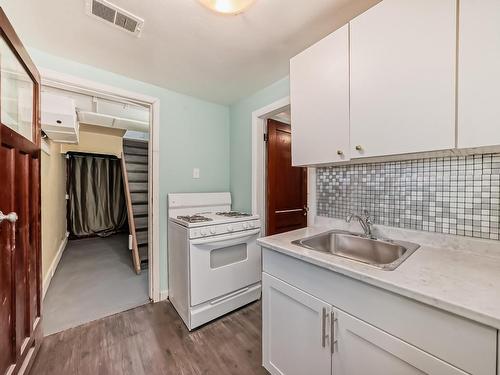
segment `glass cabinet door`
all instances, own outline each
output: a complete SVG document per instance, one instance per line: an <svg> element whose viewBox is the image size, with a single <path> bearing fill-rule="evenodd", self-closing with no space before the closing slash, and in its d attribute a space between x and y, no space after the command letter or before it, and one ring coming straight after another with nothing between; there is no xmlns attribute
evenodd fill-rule
<svg viewBox="0 0 500 375"><path fill-rule="evenodd" d="M0 105L0 120L2 124L10 128L27 139L33 142L34 128L33 124L34 116L34 85L33 81L25 69L4 39L0 39L0 94L1 98Z"/></svg>

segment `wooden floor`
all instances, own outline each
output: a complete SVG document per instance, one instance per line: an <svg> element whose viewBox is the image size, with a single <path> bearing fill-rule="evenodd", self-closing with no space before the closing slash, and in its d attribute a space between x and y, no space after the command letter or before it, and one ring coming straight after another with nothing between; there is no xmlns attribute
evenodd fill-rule
<svg viewBox="0 0 500 375"><path fill-rule="evenodd" d="M261 366L261 302L254 303L190 333L184 325L170 303L162 302L155 304L150 304L52 335L45 338L31 371L30 375L94 375L123 374L137 375L172 374L178 375L203 374L223 375L228 374L268 374Z"/></svg>

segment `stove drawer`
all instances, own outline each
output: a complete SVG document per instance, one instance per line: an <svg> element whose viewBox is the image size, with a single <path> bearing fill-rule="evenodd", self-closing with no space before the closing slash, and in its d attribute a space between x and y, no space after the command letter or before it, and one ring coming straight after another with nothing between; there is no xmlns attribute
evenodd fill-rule
<svg viewBox="0 0 500 375"><path fill-rule="evenodd" d="M190 240L190 305L195 306L261 281L261 250L256 241L259 236L260 230L256 229L227 236L217 236L210 239Z"/></svg>

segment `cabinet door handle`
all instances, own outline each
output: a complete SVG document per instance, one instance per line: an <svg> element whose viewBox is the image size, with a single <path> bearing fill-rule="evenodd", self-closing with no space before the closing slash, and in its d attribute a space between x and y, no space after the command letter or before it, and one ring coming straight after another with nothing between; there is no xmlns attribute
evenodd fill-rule
<svg viewBox="0 0 500 375"><path fill-rule="evenodd" d="M335 324L337 321L334 310L333 312L332 310L330 319L331 323L330 326L331 330L330 330L331 350L332 355L335 351L335 345L337 344L337 340L335 332Z"/></svg>
<svg viewBox="0 0 500 375"><path fill-rule="evenodd" d="M322 307L322 346L323 348L330 344L330 329L328 328L328 324L330 317L330 313L328 312L326 307Z"/></svg>
<svg viewBox="0 0 500 375"><path fill-rule="evenodd" d="M326 322L327 312L325 307L322 308L321 327L322 345L323 349L326 345Z"/></svg>

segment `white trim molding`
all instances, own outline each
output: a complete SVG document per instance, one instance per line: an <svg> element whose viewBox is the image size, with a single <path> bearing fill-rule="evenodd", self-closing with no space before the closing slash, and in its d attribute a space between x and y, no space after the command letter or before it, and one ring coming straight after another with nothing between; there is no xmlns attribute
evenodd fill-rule
<svg viewBox="0 0 500 375"><path fill-rule="evenodd" d="M43 285L42 300L44 299L50 285L52 279L58 266L64 251L67 245L69 234L69 232L66 232L65 236L61 242L55 257L52 262L43 281Z"/></svg>
<svg viewBox="0 0 500 375"><path fill-rule="evenodd" d="M148 173L149 187L149 221L151 230L149 232L149 296L152 301L156 302L161 300L160 281L160 268L166 269L166 264L160 264L160 254L159 215L160 211L159 202L160 189L159 184L159 139L160 117L160 101L158 98L122 89L47 69L39 69L42 77L42 85L99 97L121 102L138 104L149 108L150 114L149 169Z"/></svg>
<svg viewBox="0 0 500 375"><path fill-rule="evenodd" d="M160 301L167 300L169 296L168 293L168 289L166 290L162 290L160 293Z"/></svg>
<svg viewBox="0 0 500 375"><path fill-rule="evenodd" d="M41 149L45 154L50 155L50 145L47 139L45 138L44 140L42 137L41 142Z"/></svg>
<svg viewBox="0 0 500 375"><path fill-rule="evenodd" d="M282 112L290 109L290 97L287 96L255 111L252 114L252 213L260 215L264 234L266 231L266 194L265 190L266 168L266 152L263 135L267 132L267 127L266 120ZM315 203L316 199L315 178L315 168L309 168L308 179L308 205L310 209L308 221L308 225L313 225L315 218Z"/></svg>

